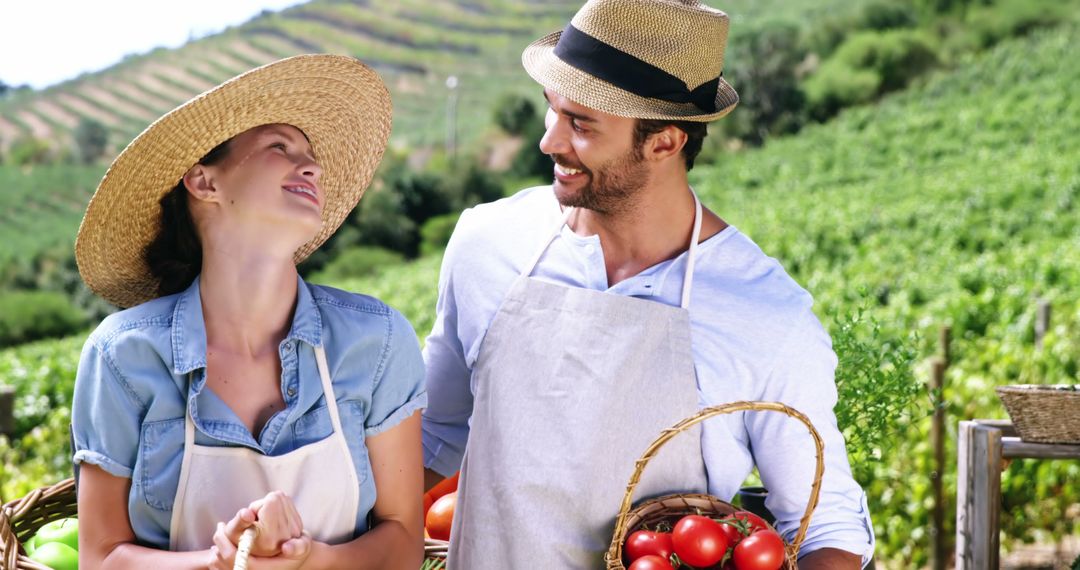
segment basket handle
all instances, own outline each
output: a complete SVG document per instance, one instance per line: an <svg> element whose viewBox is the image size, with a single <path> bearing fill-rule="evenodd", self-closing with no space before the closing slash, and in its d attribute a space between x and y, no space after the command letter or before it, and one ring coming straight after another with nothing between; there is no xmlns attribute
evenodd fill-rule
<svg viewBox="0 0 1080 570"><path fill-rule="evenodd" d="M234 570L247 570L250 552L257 534L257 530L255 526L251 526L244 530L239 540L237 551L234 561Z"/></svg>
<svg viewBox="0 0 1080 570"><path fill-rule="evenodd" d="M816 467L810 497L804 514L801 519L798 531L793 542L785 547L789 560L795 562L800 547L805 538L812 514L818 503L824 468L823 450L824 443L817 431L806 416L793 408L777 402L759 402L740 401L722 405L708 407L664 430L661 434L646 450L636 463L636 468L628 484L618 515L611 545L608 554L609 560L618 560L625 537L628 516L631 506L633 493L639 482L645 467L663 445L678 434L707 419L717 416L743 411L773 411L783 413L800 421L808 428L816 447Z"/></svg>

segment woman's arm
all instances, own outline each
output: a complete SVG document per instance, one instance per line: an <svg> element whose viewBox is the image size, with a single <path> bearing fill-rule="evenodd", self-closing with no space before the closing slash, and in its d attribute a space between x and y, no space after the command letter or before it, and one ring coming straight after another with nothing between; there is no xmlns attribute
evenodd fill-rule
<svg viewBox="0 0 1080 570"><path fill-rule="evenodd" d="M349 567L357 570L376 569L399 569L416 570L423 562L423 539L422 502L424 475L422 462L420 413L416 412L412 416L386 431L366 438L377 491L374 513L376 520L375 526L362 536L347 543L332 545L316 542L306 568L318 569Z"/></svg>
<svg viewBox="0 0 1080 570"><path fill-rule="evenodd" d="M130 479L113 476L96 465L83 463L80 470L78 496L79 538L79 567L84 570L95 570L99 568L118 569L143 569L152 567L156 570L207 568L212 562L210 551L172 552L137 545L128 515L127 506L131 483Z"/></svg>

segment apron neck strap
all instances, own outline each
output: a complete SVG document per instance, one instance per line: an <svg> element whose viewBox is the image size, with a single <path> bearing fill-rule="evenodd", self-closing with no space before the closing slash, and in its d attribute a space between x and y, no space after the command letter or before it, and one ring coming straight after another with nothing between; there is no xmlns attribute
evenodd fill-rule
<svg viewBox="0 0 1080 570"><path fill-rule="evenodd" d="M695 216L689 248L687 254L688 258L683 283L683 287L681 299L681 307L685 309L689 308L690 297L695 265L697 248L700 237L702 220L703 216L701 202L692 188L690 190L695 202Z"/></svg>
<svg viewBox="0 0 1080 570"><path fill-rule="evenodd" d="M686 310L689 306L691 288L695 263L697 245L700 238L703 210L701 203L694 190L690 187L690 192L694 200L695 206L695 215L690 244L688 251L688 259L684 279L680 306ZM550 244L561 232L563 226L567 224L575 208L566 208L565 212L553 230L547 237L521 272L520 277L528 277L533 271Z"/></svg>

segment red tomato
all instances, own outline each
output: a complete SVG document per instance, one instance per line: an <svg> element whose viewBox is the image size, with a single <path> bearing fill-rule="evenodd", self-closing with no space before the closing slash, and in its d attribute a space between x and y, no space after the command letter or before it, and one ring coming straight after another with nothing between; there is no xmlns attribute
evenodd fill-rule
<svg viewBox="0 0 1080 570"><path fill-rule="evenodd" d="M631 562L647 555L656 555L668 560L674 552L672 537L669 533L640 530L631 534L626 543L626 557Z"/></svg>
<svg viewBox="0 0 1080 570"><path fill-rule="evenodd" d="M425 520L425 526L431 538L438 540L449 540L453 516L456 505L456 492L451 492L435 501L428 511Z"/></svg>
<svg viewBox="0 0 1080 570"><path fill-rule="evenodd" d="M676 524L672 533L673 544L676 553L683 562L696 567L706 567L714 565L722 559L729 546L729 540L719 524L709 518L697 515L688 515L679 520Z"/></svg>
<svg viewBox="0 0 1080 570"><path fill-rule="evenodd" d="M669 560L656 555L648 555L634 561L630 566L628 570L674 570L674 569Z"/></svg>
<svg viewBox="0 0 1080 570"><path fill-rule="evenodd" d="M751 533L761 530L771 530L771 527L766 522L766 521L757 515L748 511L737 511L730 516L742 520L744 520L752 526Z"/></svg>
<svg viewBox="0 0 1080 570"><path fill-rule="evenodd" d="M734 547L733 558L736 567L740 570L779 570L784 562L785 553L782 539L776 532L769 530L756 531Z"/></svg>
<svg viewBox="0 0 1080 570"><path fill-rule="evenodd" d="M720 522L719 524L722 530L729 540L729 545L734 546L745 537L735 524Z"/></svg>

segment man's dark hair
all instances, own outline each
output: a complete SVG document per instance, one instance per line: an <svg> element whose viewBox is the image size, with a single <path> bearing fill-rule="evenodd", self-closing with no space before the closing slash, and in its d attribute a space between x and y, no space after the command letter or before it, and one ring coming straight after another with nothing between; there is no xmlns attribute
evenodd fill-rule
<svg viewBox="0 0 1080 570"><path fill-rule="evenodd" d="M202 248L188 204L187 189L182 178L160 201L161 209L160 223L155 236L144 250L143 257L151 273L158 281L158 296L165 296L184 291L201 271L202 257ZM218 145L197 162L203 165L213 165L224 159L228 153L228 140Z"/></svg>
<svg viewBox="0 0 1080 570"><path fill-rule="evenodd" d="M692 169L696 158L702 149L703 141L707 133L707 123L703 122L642 119L637 119L634 131L634 149L640 149L648 137L661 131L669 125L675 126L687 134L687 140L681 152L688 171Z"/></svg>

